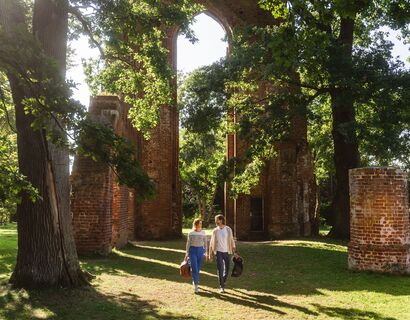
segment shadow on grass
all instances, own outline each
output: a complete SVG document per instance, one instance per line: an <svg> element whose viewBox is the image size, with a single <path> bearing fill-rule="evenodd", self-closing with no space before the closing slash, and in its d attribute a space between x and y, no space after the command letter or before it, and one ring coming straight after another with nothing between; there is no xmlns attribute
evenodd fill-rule
<svg viewBox="0 0 410 320"><path fill-rule="evenodd" d="M107 295L90 288L65 290L61 289L35 290L30 291L22 290L14 290L6 286L0 287L0 318L8 320L17 319L21 320L26 319L113 319L111 320L119 319L123 320L134 319L147 319L194 320L198 318L178 314L160 313L157 306L152 302L143 300L137 295L126 292L122 292L118 295Z"/></svg>
<svg viewBox="0 0 410 320"><path fill-rule="evenodd" d="M398 296L410 295L410 278L367 273L354 273L347 270L347 253L343 243L320 240L298 240L270 243L238 243L238 248L245 261L245 269L241 278L229 278L227 294L220 295L211 290L204 290L201 295L213 299L217 298L236 305L269 312L273 315L280 316L287 314L281 308L298 311L309 316L326 315L330 318L392 320L374 312L350 308L330 307L319 304L302 306L279 300L280 295L329 295L333 291L361 291L378 292ZM120 291L115 294L103 293L92 288L71 290L15 291L6 286L0 287L0 318L11 319L33 319L37 318L64 319L197 319L173 313L162 313L157 301L147 301L136 295L126 291ZM168 242L138 242L103 258L82 258L82 265L95 274L121 275L127 281L127 275L166 280L179 283L190 282L179 277L178 267L184 255L184 242L180 240ZM3 238L1 243L9 243L5 246L0 246L0 276L10 272L16 255L16 240ZM200 283L201 287L217 287L216 269L215 262L203 264Z"/></svg>
<svg viewBox="0 0 410 320"><path fill-rule="evenodd" d="M271 295L259 294L248 294L236 289L226 290L225 294L219 294L212 291L201 288L201 290L197 295L208 297L214 297L237 305L241 305L252 308L265 310L266 311L275 313L281 315L286 315L286 313L282 311L275 308L276 307L283 307L298 310L298 311L309 315L316 316L319 314L306 308L280 301L276 297Z"/></svg>
<svg viewBox="0 0 410 320"><path fill-rule="evenodd" d="M279 243L273 244L255 244L239 243L239 250L245 261L245 267L243 275L239 278L230 278L227 285L233 288L242 289L276 295L323 295L323 290L338 291L368 291L384 293L392 295L410 295L410 277L402 277L371 273L357 273L347 270L347 254L344 247L340 245L324 242L316 245L312 242L299 240L283 245ZM127 273L146 277L178 282L183 281L178 272L178 267L184 255L183 250L178 249L182 242L168 250L164 247L164 243L140 243L135 247L130 245L122 250L115 252L107 258L91 259L85 259L84 264L89 271L99 274L103 273L116 274ZM216 262L208 263L204 262L202 268L201 283L211 287L217 287Z"/></svg>
<svg viewBox="0 0 410 320"><path fill-rule="evenodd" d="M346 309L334 307L325 307L318 305L314 305L317 309L320 314L324 314L332 318L342 319L355 320L398 320L395 318L382 316L374 312L368 311L363 311L358 309L352 308Z"/></svg>

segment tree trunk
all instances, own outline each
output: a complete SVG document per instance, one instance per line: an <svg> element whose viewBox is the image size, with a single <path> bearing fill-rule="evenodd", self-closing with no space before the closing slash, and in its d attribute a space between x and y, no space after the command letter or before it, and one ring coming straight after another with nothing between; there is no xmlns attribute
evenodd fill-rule
<svg viewBox="0 0 410 320"><path fill-rule="evenodd" d="M351 73L353 35L354 29L354 20L349 18L343 18L341 21L341 28L338 45L333 48L332 55L332 61L338 62L334 64L335 68L331 71L331 75L334 85L341 81L342 84L336 85L331 92L331 102L333 122L332 134L334 143L334 160L336 171L336 185L335 194L332 203L332 209L334 216L334 224L329 236L342 239L348 239L350 235L350 213L349 184L348 169L359 167L360 161L356 131L356 123L353 96L348 83Z"/></svg>
<svg viewBox="0 0 410 320"><path fill-rule="evenodd" d="M16 111L16 120L18 151L20 172L37 188L42 199L33 203L26 194L22 194L22 200L17 209L18 231L18 251L16 267L10 280L15 286L28 288L70 286L77 286L87 283L79 265L73 236L69 203L68 157L67 151L56 148L48 142L44 130L33 131L31 124L33 120L32 116L26 115L23 109L22 102L28 95L24 85L16 74L8 74ZM43 46L46 53L57 60L59 68L59 74L51 74L52 81L60 81L64 79L65 70L67 26L67 13L65 1L37 0L34 7L33 30L37 38ZM15 0L0 0L0 22L5 32L12 33L14 26L24 26L24 13ZM40 66L30 66L35 68Z"/></svg>
<svg viewBox="0 0 410 320"><path fill-rule="evenodd" d="M205 200L201 199L200 195L199 197L198 195L198 208L200 216L200 218L203 222L205 219L206 204Z"/></svg>

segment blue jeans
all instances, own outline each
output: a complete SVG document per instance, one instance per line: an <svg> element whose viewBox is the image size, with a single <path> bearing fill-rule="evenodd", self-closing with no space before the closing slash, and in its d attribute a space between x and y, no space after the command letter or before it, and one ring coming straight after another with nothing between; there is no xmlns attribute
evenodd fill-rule
<svg viewBox="0 0 410 320"><path fill-rule="evenodd" d="M225 283L227 279L229 271L229 254L226 252L222 252L218 251L216 252L217 268L218 272L219 284L221 288L225 288Z"/></svg>
<svg viewBox="0 0 410 320"><path fill-rule="evenodd" d="M199 273L203 257L205 251L204 247L198 247L190 246L189 251L189 256L191 268L191 273L193 281L195 285L198 285L199 279Z"/></svg>

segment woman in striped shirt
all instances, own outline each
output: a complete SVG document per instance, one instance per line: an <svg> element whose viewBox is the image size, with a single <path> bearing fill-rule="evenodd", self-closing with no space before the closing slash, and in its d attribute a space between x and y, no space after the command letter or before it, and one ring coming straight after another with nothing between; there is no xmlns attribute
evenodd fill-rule
<svg viewBox="0 0 410 320"><path fill-rule="evenodd" d="M191 267L191 271L193 282L194 290L196 294L198 291L199 273L203 257L207 251L207 237L205 231L202 230L202 219L195 219L193 223L192 231L188 234L186 246L186 250L185 261L189 256Z"/></svg>

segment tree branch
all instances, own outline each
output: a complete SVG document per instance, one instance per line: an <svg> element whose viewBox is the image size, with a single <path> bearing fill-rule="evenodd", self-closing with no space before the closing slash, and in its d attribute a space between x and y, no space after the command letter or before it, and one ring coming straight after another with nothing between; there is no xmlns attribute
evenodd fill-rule
<svg viewBox="0 0 410 320"><path fill-rule="evenodd" d="M105 57L104 51L100 43L95 39L91 29L91 27L78 8L79 7L74 7L68 6L68 13L69 13L76 17L77 19L81 24L85 33L86 33L91 41L98 49L102 58L104 59Z"/></svg>
<svg viewBox="0 0 410 320"><path fill-rule="evenodd" d="M6 103L4 94L2 90L0 88L0 95L1 103L2 101L1 107L5 113L6 119L7 122L12 132L17 133L16 129L13 126L11 122L10 117L8 112Z"/></svg>

